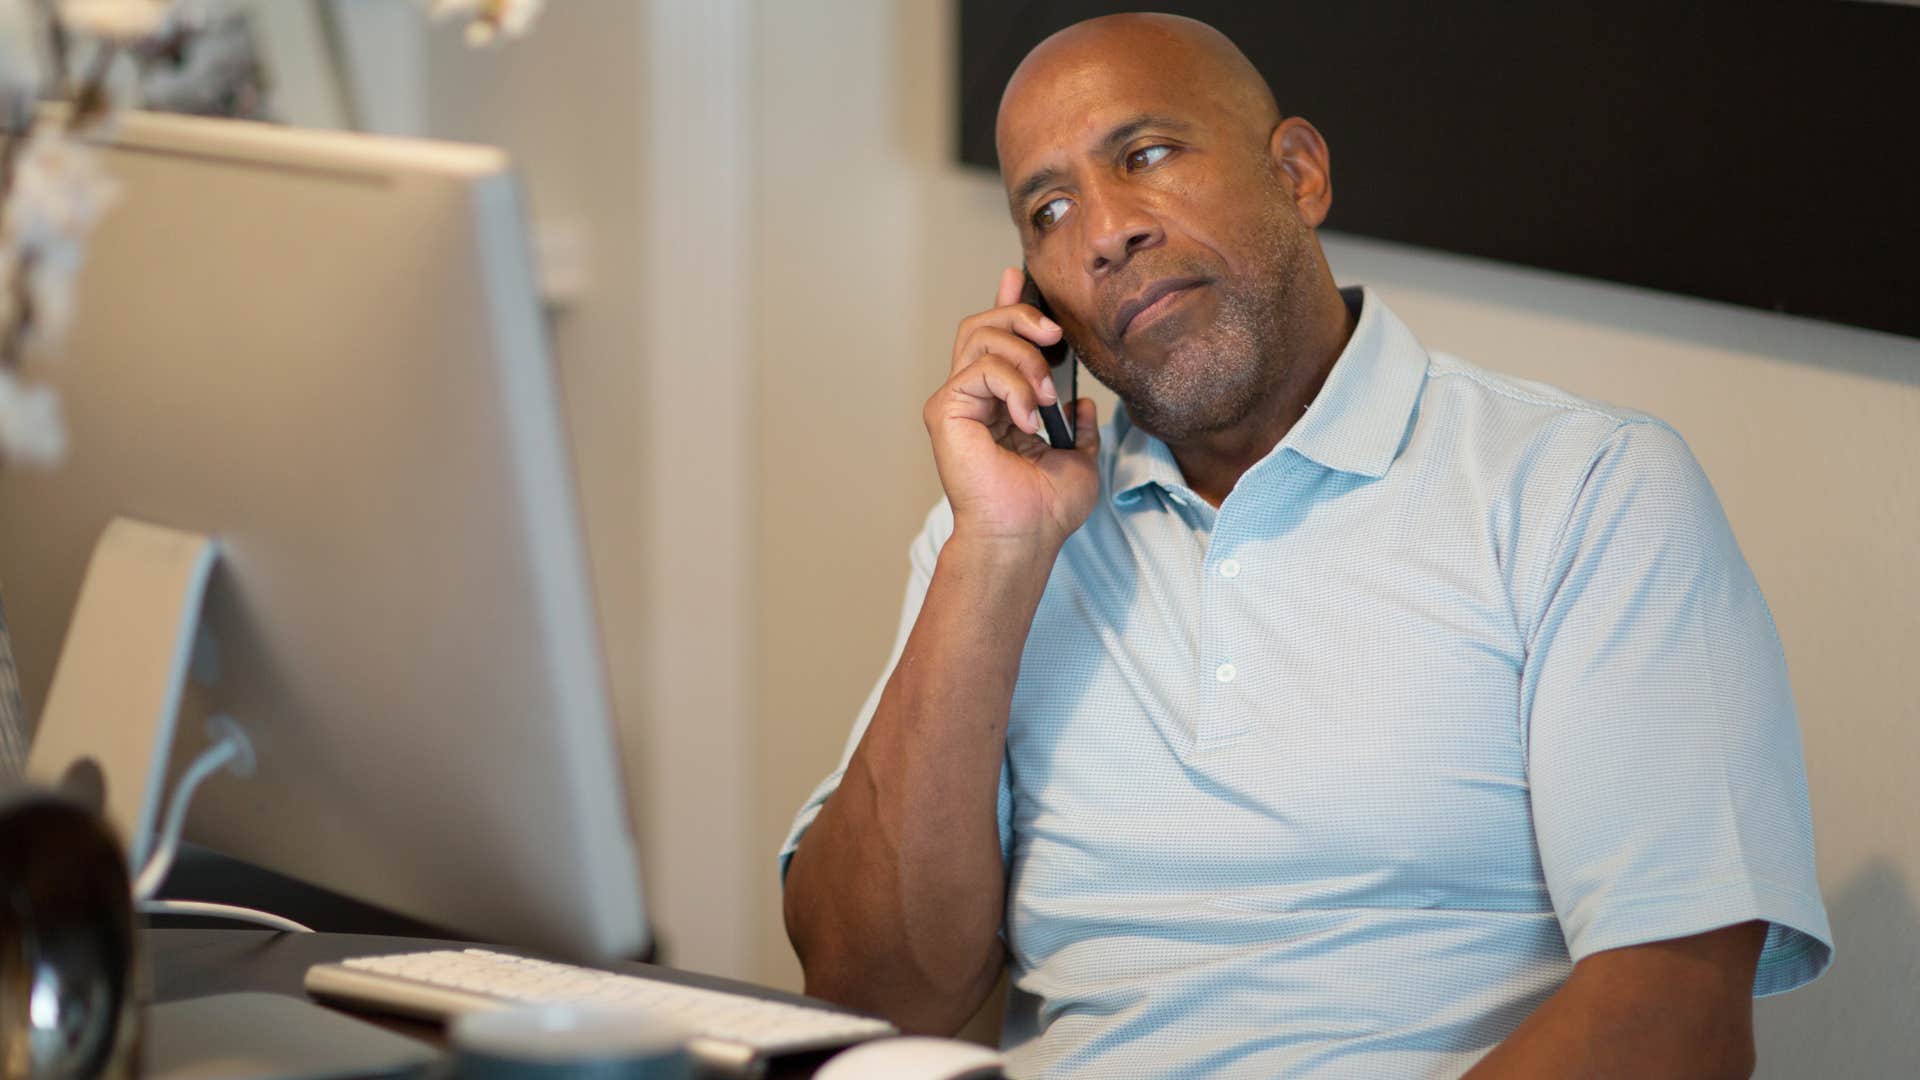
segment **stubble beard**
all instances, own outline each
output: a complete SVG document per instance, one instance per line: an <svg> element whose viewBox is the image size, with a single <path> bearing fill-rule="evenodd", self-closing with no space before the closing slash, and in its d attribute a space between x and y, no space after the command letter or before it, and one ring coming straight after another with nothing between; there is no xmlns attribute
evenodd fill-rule
<svg viewBox="0 0 1920 1080"><path fill-rule="evenodd" d="M1251 416L1286 381L1294 320L1284 298L1299 277L1307 251L1305 230L1282 206L1271 203L1260 224L1264 257L1254 272L1231 281L1216 281L1212 286L1221 290L1216 321L1168 346L1161 364L1131 365L1100 350L1078 350L1089 372L1117 394L1135 425L1172 444L1232 428Z"/></svg>

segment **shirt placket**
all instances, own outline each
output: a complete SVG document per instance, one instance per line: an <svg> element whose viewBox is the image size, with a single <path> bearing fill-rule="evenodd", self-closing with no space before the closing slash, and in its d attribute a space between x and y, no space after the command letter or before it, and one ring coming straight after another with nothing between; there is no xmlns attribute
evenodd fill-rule
<svg viewBox="0 0 1920 1080"><path fill-rule="evenodd" d="M1236 546L1231 533L1231 515L1223 515L1184 486L1169 487L1168 496L1178 512L1206 537L1194 600L1197 620L1193 654L1189 661L1193 666L1194 700L1188 703L1190 736L1196 754L1218 746L1244 733L1245 725L1237 689L1242 673L1232 627L1234 603L1230 595L1243 568L1230 553Z"/></svg>
<svg viewBox="0 0 1920 1080"><path fill-rule="evenodd" d="M1255 540L1271 534L1266 521L1277 500L1304 497L1298 489L1307 482L1289 456L1264 462L1248 473L1213 517L1199 578L1198 603L1201 612L1194 682L1205 700L1195 723L1194 748L1197 755L1228 746L1253 733L1258 725L1249 690L1265 695L1273 690L1274 673L1263 669L1275 655L1249 623L1250 613L1259 610L1260 590L1273 588L1278 569L1270 563L1279 556L1277 546ZM1246 591L1255 590L1251 602Z"/></svg>
<svg viewBox="0 0 1920 1080"><path fill-rule="evenodd" d="M1205 701L1195 728L1195 750L1201 754L1244 736L1247 728L1242 689L1253 661L1243 634L1236 632L1238 595L1247 568L1241 563L1233 513L1218 515L1201 568L1199 598L1201 612L1200 653L1196 658L1196 680Z"/></svg>

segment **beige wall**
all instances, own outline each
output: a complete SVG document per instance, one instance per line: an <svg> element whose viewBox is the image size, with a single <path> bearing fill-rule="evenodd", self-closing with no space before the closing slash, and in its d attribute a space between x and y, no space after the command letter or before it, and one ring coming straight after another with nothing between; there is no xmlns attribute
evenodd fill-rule
<svg viewBox="0 0 1920 1080"><path fill-rule="evenodd" d="M509 149L524 190L530 223L589 222L593 239L587 260L591 285L582 296L550 313L554 360L562 386L616 712L625 717L639 716L646 692L634 681L645 668L644 537L648 511L644 490L630 481L643 455L643 433L632 412L642 396L644 371L634 355L649 313L640 301L640 166L645 133L635 107L641 99L641 12L626 0L573 0L541 21L538 33L503 49L471 50L451 28L441 27L427 37L425 133L434 137L492 143Z"/></svg>
<svg viewBox="0 0 1920 1080"><path fill-rule="evenodd" d="M472 50L444 26L428 37L425 132L439 138L488 142L509 149L524 190L530 223L591 222L593 241L586 257L591 285L583 295L550 313L554 356L565 398L609 665L618 674L641 667L644 597L634 549L644 532L645 494L627 482L644 445L630 409L639 398L643 372L634 355L648 313L639 295L641 192L638 187L644 132L635 106L641 100L640 11L623 0L575 0L541 22L539 32L507 48ZM625 703L642 697L616 673L615 698ZM568 79L552 78L563 63Z"/></svg>
<svg viewBox="0 0 1920 1080"><path fill-rule="evenodd" d="M943 376L957 319L990 303L1000 267L1019 260L997 181L949 165L949 19L939 3L839 1L762 6L760 503L761 693L759 849L766 858L759 905L760 978L794 987L800 980L780 919L773 856L795 809L832 765L891 643L905 576L907 545L937 494L919 406Z"/></svg>
<svg viewBox="0 0 1920 1080"><path fill-rule="evenodd" d="M420 116L426 135L501 144L515 156L536 234L568 233L580 239L572 295L550 311L554 358L564 398L604 648L647 887L648 915L667 962L722 974L753 975L759 945L750 908L764 866L746 837L758 806L752 783L753 619L753 342L758 331L752 287L753 195L760 185L752 144L756 49L754 0L571 1L549 6L531 35L496 48L469 50L454 29L438 27L424 40L425 79L406 78L405 56L389 71L370 62L397 49L366 50L370 116ZM415 16L363 0L370 14L403 22ZM410 107L404 99L416 84L425 100Z"/></svg>
<svg viewBox="0 0 1920 1080"><path fill-rule="evenodd" d="M1908 776L1920 758L1920 699L1899 676L1920 641L1920 341L1330 236L1329 253L1341 280L1375 283L1426 342L1490 366L1653 412L1678 426L1713 479L1780 625L1802 714L1823 886L1839 943L1839 966L1820 984L1759 1006L1762 1077L1891 1075L1920 1057L1909 1015L1920 976L1920 807ZM1019 258L996 179L950 166L952 21L940 4L846 0L762 8L761 694L759 847L769 861L760 905L761 978L798 985L779 920L770 859L793 810L836 758L852 717L885 659L905 572L904 547L936 493L917 410L943 372L954 321L988 301L998 267Z"/></svg>

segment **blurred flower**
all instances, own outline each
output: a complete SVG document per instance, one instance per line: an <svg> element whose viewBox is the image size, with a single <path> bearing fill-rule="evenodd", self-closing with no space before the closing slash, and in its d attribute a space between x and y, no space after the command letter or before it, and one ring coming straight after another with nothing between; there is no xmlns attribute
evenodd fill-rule
<svg viewBox="0 0 1920 1080"><path fill-rule="evenodd" d="M63 339L71 325L75 306L75 286L85 253L84 240L76 238L38 250L28 269L26 284L32 307L32 318L27 327L29 340L40 343L56 343Z"/></svg>
<svg viewBox="0 0 1920 1080"><path fill-rule="evenodd" d="M27 330L35 341L52 342L63 337L72 317L74 287L89 232L117 196L118 186L101 168L97 150L54 125L37 125L16 159L11 187L0 215L0 266L4 266L8 296L3 308L10 317L18 314L14 300L17 275L23 275L31 306Z"/></svg>
<svg viewBox="0 0 1920 1080"><path fill-rule="evenodd" d="M468 44L477 47L488 45L501 38L515 38L525 35L542 9L545 0L428 0L429 13L436 22L455 17L468 20L465 33Z"/></svg>
<svg viewBox="0 0 1920 1080"><path fill-rule="evenodd" d="M126 42L140 41L176 28L179 12L175 0L60 0L58 8L62 22L74 33Z"/></svg>
<svg viewBox="0 0 1920 1080"><path fill-rule="evenodd" d="M11 248L36 250L82 239L118 195L118 186L101 167L97 149L71 136L57 125L37 124L15 161L12 182L1 217L0 242Z"/></svg>
<svg viewBox="0 0 1920 1080"><path fill-rule="evenodd" d="M10 464L19 463L46 466L56 464L64 458L67 443L57 391L47 385L23 385L12 373L0 367L0 459Z"/></svg>

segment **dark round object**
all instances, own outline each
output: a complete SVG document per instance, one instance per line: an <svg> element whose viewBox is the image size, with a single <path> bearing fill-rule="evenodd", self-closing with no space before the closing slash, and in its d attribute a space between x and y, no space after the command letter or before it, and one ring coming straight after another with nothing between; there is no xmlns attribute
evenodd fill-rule
<svg viewBox="0 0 1920 1080"><path fill-rule="evenodd" d="M130 1075L137 1045L134 995L136 944L129 878L124 853L102 817L69 797L27 785L0 789L0 1076L5 1080Z"/></svg>

